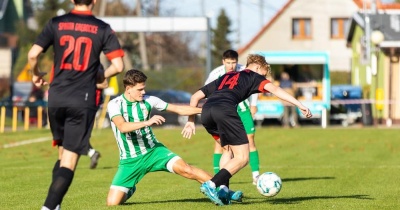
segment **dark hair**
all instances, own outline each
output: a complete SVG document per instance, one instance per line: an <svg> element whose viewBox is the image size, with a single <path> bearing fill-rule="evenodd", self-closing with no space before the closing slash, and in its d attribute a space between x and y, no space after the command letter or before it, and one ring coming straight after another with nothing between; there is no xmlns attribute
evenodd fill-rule
<svg viewBox="0 0 400 210"><path fill-rule="evenodd" d="M74 4L77 5L87 5L87 6L93 3L93 0L74 0Z"/></svg>
<svg viewBox="0 0 400 210"><path fill-rule="evenodd" d="M238 60L238 53L236 51L229 49L230 50L226 50L223 54L223 58L221 59L233 59Z"/></svg>
<svg viewBox="0 0 400 210"><path fill-rule="evenodd" d="M138 70L134 69L132 69L127 71L123 79L124 88L125 87L132 85L133 86L137 84L138 83L143 83L147 80L147 76L142 72Z"/></svg>

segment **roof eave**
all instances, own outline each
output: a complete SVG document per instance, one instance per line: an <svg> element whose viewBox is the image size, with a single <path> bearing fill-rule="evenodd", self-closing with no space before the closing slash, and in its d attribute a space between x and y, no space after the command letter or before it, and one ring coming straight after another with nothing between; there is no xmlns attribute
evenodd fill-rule
<svg viewBox="0 0 400 210"><path fill-rule="evenodd" d="M244 46L238 49L238 51L239 55L248 49L252 45L253 45L256 40L266 31L267 31L267 29L271 27L271 26L278 18L289 6L294 0L289 0L274 16L257 34Z"/></svg>

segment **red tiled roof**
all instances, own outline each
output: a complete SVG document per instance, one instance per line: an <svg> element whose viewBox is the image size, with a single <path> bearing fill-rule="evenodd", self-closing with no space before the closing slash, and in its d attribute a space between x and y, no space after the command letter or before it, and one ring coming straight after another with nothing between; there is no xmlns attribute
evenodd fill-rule
<svg viewBox="0 0 400 210"><path fill-rule="evenodd" d="M400 3L390 3L384 4L380 1L382 0L375 0L375 2L377 9L385 10L386 9L400 9ZM363 8L363 4L364 0L353 0L354 3L361 9ZM368 0L366 3L366 7L369 8L370 8L370 3Z"/></svg>

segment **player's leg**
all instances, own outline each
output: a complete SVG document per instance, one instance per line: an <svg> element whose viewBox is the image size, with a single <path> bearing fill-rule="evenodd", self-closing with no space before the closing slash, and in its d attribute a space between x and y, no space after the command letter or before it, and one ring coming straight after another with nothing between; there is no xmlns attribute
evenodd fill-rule
<svg viewBox="0 0 400 210"><path fill-rule="evenodd" d="M223 153L221 160L221 169L211 180L215 185L215 186L221 188L218 192L218 196L224 204L230 204L231 196L229 192L229 182L230 178L248 163L249 155L248 141L245 130L241 121L237 113L235 112L229 112L227 113L223 113L225 117L218 118L217 122L218 132L219 130L221 135L220 138L221 146L224 148ZM237 149L241 147L241 150Z"/></svg>
<svg viewBox="0 0 400 210"><path fill-rule="evenodd" d="M100 152L96 151L89 142L89 147L88 154L87 154L91 160L90 163L90 167L88 168L92 169L95 169L97 167L98 163L98 161L101 156Z"/></svg>
<svg viewBox="0 0 400 210"><path fill-rule="evenodd" d="M148 168L151 168L151 165L149 165L147 160L152 158L148 156L152 154L147 153L146 155L134 158L122 160L121 159L119 164L118 169L112 181L106 202L107 206L112 206L119 205L124 203L135 193L136 189L136 185L148 172Z"/></svg>
<svg viewBox="0 0 400 210"><path fill-rule="evenodd" d="M136 190L136 186L132 184L130 184L134 187L125 187L113 185L110 188L107 198L107 206L112 206L119 205L124 203L134 194Z"/></svg>
<svg viewBox="0 0 400 210"><path fill-rule="evenodd" d="M57 147L58 151L58 155L57 160L54 165L52 173L53 179L54 181L54 177L57 171L60 167L60 163L62 155L63 148L62 144L62 140L64 137L64 125L65 121L63 120L65 116L64 116L62 111L57 108L49 108L48 112L49 114L50 127L52 134L53 137L52 144L53 147Z"/></svg>
<svg viewBox="0 0 400 210"><path fill-rule="evenodd" d="M220 168L220 162L222 154L222 150L223 150L219 143L217 142L215 142L214 147L213 162L213 166L214 174L218 173Z"/></svg>
<svg viewBox="0 0 400 210"><path fill-rule="evenodd" d="M62 158L60 162L60 167L55 174L53 178L52 184L50 186L47 197L45 201L44 206L49 209L53 209L62 202L62 200L68 189L73 179L74 175L74 171L79 158L79 156L77 153L64 149L63 151Z"/></svg>
<svg viewBox="0 0 400 210"><path fill-rule="evenodd" d="M255 144L255 138L254 140L255 135L253 134L248 134L249 146L249 161L252 173L253 183L254 185L260 173L259 172L259 156L258 151Z"/></svg>
<svg viewBox="0 0 400 210"><path fill-rule="evenodd" d="M134 194L136 190L136 186L129 188L113 186L111 186L107 198L107 206L112 206L119 205L124 203Z"/></svg>
<svg viewBox="0 0 400 210"><path fill-rule="evenodd" d="M118 171L114 178L113 183L110 188L107 198L107 206L113 206L122 204L126 202L136 191L136 185L137 181L133 181L134 177L129 174L132 174L132 171L126 170L123 172ZM125 180L124 183L119 184L116 182L121 182L121 180ZM123 185L130 186L132 187L128 187L120 186L118 185ZM129 178L127 179L123 178L123 176L125 176ZM119 173L124 173L127 175L122 175Z"/></svg>
<svg viewBox="0 0 400 210"><path fill-rule="evenodd" d="M214 176L212 180L216 178L218 183L216 183L217 187L222 183L224 183L229 180L228 176L232 176L245 166L246 166L249 160L249 146L247 136L241 120L236 112L228 112L222 113L225 117L218 117L217 122L218 131L220 131L220 139L221 145L224 149L224 152L232 152L230 160L229 158L229 154L222 156L227 158L228 160L223 166L219 173ZM222 177L218 174L224 174ZM225 174L230 174L225 177L224 178ZM224 168L225 172L221 172Z"/></svg>
<svg viewBox="0 0 400 210"><path fill-rule="evenodd" d="M171 159L171 161L167 164L169 164L173 161L172 169L174 173L186 178L189 179L195 180L202 184L206 181L210 180L212 176L207 172L199 168L190 165L180 158L176 159L177 160Z"/></svg>
<svg viewBox="0 0 400 210"><path fill-rule="evenodd" d="M233 146L232 152L234 152L234 156L230 159L226 162L218 173L210 180L213 185L211 187L219 188L219 191L217 193L219 198L223 204L230 204L230 200L242 201L242 193L238 190L239 194L235 195L234 192L229 190L229 181L231 177L247 164L249 155L248 144L244 144L246 145ZM225 146L224 149L225 149L221 160L225 157L230 157L229 150L232 146ZM231 198L234 197L234 199Z"/></svg>
<svg viewBox="0 0 400 210"><path fill-rule="evenodd" d="M63 198L67 192L72 182L77 163L81 154L87 154L88 147L88 143L93 123L95 111L91 109L73 108L59 108L60 115L55 114L54 117L61 117L57 119L65 120L64 129L63 150L59 169L55 174L54 179L51 184L44 205L47 209L54 209L57 205L61 203Z"/></svg>
<svg viewBox="0 0 400 210"><path fill-rule="evenodd" d="M229 148L232 150L233 156L231 159L224 164L223 169L225 169L232 175L236 174L237 172L248 164L249 158L249 148L248 144L244 144L240 145L229 145Z"/></svg>
<svg viewBox="0 0 400 210"><path fill-rule="evenodd" d="M257 179L259 175L259 155L256 147L255 140L255 132L256 130L252 116L250 110L243 112L238 112L238 113L245 128L245 129L249 143L249 152L250 150L249 157L249 161L251 169L252 175L253 185Z"/></svg>
<svg viewBox="0 0 400 210"><path fill-rule="evenodd" d="M60 167L61 157L62 159L63 148L62 146L58 146L58 158L56 162L53 167L52 175L52 179L54 182L55 176L55 175Z"/></svg>
<svg viewBox="0 0 400 210"><path fill-rule="evenodd" d="M229 189L229 180L225 183L221 184L221 187L220 185L219 190L225 190L226 195L221 195L221 197L225 197L229 196L230 200L236 201L238 202L242 202L243 194L243 192L239 190L235 191ZM229 150L227 151L223 149L223 153L221 157L220 166L222 168L224 167L224 163L225 165L231 158L232 160L233 154L231 150ZM222 203L228 203L229 205L229 201L226 200ZM219 137L217 141L216 139L216 142L220 142Z"/></svg>
<svg viewBox="0 0 400 210"><path fill-rule="evenodd" d="M53 138L52 143L52 147L57 147L58 151L58 156L56 161L53 167L52 174L52 182L56 179L56 175L58 171L60 168L60 164L63 152L62 139L63 139L64 129L64 121L58 119L63 119L64 116L60 116L57 117L59 118L54 118L55 112L58 112L58 108L54 108L50 109L53 113L52 112L53 116L51 119L52 123L50 123L51 130ZM56 209L60 209L60 207L61 203L59 203L56 208ZM63 113L59 112L60 115Z"/></svg>

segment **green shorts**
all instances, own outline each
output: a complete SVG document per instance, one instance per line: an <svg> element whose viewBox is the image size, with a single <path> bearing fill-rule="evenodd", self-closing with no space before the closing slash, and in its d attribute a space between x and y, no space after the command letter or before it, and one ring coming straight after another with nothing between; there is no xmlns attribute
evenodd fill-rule
<svg viewBox="0 0 400 210"><path fill-rule="evenodd" d="M242 112L243 111L238 111L238 113L245 128L246 134L254 134L255 132L255 127L254 123L250 110Z"/></svg>
<svg viewBox="0 0 400 210"><path fill-rule="evenodd" d="M120 160L119 166L117 171L112 182L111 188L116 188L127 193L129 189L136 185L146 174L150 172L163 171L174 173L172 167L175 162L181 158L172 152L162 144L157 144L153 149L146 154L138 157L125 160Z"/></svg>

